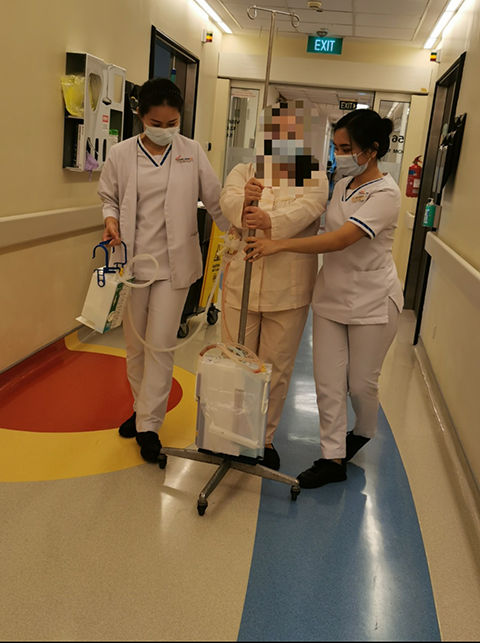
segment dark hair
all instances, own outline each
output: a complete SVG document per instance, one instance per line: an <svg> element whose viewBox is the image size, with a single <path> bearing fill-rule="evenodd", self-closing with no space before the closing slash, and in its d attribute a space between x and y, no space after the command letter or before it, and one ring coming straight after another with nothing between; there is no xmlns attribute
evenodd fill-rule
<svg viewBox="0 0 480 643"><path fill-rule="evenodd" d="M362 150L377 150L377 158L380 159L387 153L390 145L390 141L389 137L393 130L393 122L387 118L382 118L376 111L369 109L363 109L350 112L341 118L334 126L334 132L342 129L346 129L351 140L355 142Z"/></svg>
<svg viewBox="0 0 480 643"><path fill-rule="evenodd" d="M145 82L139 90L138 105L138 109L141 116L145 116L153 106L168 105L177 109L180 113L183 109L184 101L181 92L177 86L173 82L166 78L154 78Z"/></svg>

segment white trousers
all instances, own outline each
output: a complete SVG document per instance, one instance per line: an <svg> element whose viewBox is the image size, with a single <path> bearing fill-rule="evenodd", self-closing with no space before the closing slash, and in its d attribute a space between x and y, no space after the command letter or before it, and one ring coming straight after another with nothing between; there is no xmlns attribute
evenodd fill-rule
<svg viewBox="0 0 480 643"><path fill-rule="evenodd" d="M266 444L271 444L282 413L287 394L296 356L308 315L309 305L296 309L272 312L248 312L245 345L259 356L262 361L272 364L272 377L270 388L269 404L267 417ZM224 313L228 328L233 340L236 341L239 327L240 311L226 304ZM222 324L222 341L227 341L225 329Z"/></svg>
<svg viewBox="0 0 480 643"><path fill-rule="evenodd" d="M127 353L127 374L134 399L134 409L137 414L136 423L137 431L142 432L151 431L158 432L165 418L168 400L171 388L174 360L174 352L164 353L152 352L141 343L134 334L127 310L123 322ZM177 334L184 305L189 288L174 290L171 281L156 281L148 288L132 290L130 303L133 321L137 331L150 345L160 348L174 347L177 342Z"/></svg>
<svg viewBox="0 0 480 643"><path fill-rule="evenodd" d="M399 316L399 312L393 301L389 299L388 311L389 319L387 324L361 325L345 325L314 315L313 320L313 340L314 372L320 421L320 437L322 457L326 459L344 458L346 454L347 410L347 394L349 394L356 417L353 433L370 439L376 433L379 403L378 394L378 382L383 362L397 332Z"/></svg>

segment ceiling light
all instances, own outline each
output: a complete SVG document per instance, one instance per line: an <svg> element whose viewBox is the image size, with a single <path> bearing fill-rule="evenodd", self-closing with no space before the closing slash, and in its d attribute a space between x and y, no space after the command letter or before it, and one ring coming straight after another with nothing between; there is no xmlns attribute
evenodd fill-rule
<svg viewBox="0 0 480 643"><path fill-rule="evenodd" d="M463 1L464 0L450 0L450 1L446 8L445 9L446 12L455 12L459 8Z"/></svg>
<svg viewBox="0 0 480 643"><path fill-rule="evenodd" d="M221 21L217 23L220 28L226 33L228 34L232 34L233 33L229 27L222 21Z"/></svg>
<svg viewBox="0 0 480 643"><path fill-rule="evenodd" d="M464 0L450 0L445 10L436 24L425 44L423 49L431 49L435 44L438 38L442 33L450 21L462 4Z"/></svg>
<svg viewBox="0 0 480 643"><path fill-rule="evenodd" d="M207 13L210 18L212 18L224 33L230 34L234 33L230 29L208 3L204 0L195 0L196 3Z"/></svg>

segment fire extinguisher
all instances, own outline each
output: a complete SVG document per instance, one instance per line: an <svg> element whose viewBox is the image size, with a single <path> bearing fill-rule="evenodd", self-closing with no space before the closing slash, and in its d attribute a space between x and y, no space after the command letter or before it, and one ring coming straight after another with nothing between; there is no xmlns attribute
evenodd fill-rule
<svg viewBox="0 0 480 643"><path fill-rule="evenodd" d="M417 156L414 160L408 171L408 175L406 191L406 196L414 198L418 197L419 193L421 174L422 170L421 165L421 156Z"/></svg>

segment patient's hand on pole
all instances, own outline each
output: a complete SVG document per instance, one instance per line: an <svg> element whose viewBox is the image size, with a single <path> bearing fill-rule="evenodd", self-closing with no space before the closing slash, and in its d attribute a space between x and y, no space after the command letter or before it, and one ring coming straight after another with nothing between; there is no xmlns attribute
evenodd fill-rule
<svg viewBox="0 0 480 643"><path fill-rule="evenodd" d="M249 206L244 209L243 220L244 227L255 230L255 229L264 230L270 230L272 226L270 214L265 211L255 206Z"/></svg>
<svg viewBox="0 0 480 643"><path fill-rule="evenodd" d="M245 205L248 206L254 201L260 201L262 197L264 186L259 180L254 177L247 182L245 186Z"/></svg>

